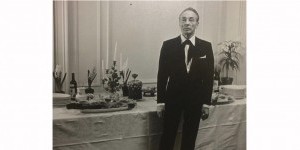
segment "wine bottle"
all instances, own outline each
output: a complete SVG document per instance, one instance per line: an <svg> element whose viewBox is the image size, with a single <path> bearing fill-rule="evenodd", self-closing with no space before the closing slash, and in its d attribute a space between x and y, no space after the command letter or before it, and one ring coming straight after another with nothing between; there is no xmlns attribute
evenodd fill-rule
<svg viewBox="0 0 300 150"><path fill-rule="evenodd" d="M76 74L72 73L72 80L70 82L70 90L71 100L75 100L77 92L77 83L75 79L75 75Z"/></svg>
<svg viewBox="0 0 300 150"><path fill-rule="evenodd" d="M214 73L214 83L213 85L214 87L213 86L214 92L219 92L220 79L219 74L216 70Z"/></svg>

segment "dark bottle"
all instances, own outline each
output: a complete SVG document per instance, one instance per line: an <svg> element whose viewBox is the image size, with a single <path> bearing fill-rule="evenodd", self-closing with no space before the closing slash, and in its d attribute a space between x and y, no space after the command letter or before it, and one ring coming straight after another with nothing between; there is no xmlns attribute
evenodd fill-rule
<svg viewBox="0 0 300 150"><path fill-rule="evenodd" d="M220 80L219 72L215 71L214 74L214 92L219 92Z"/></svg>
<svg viewBox="0 0 300 150"><path fill-rule="evenodd" d="M76 74L72 73L72 80L70 82L70 90L71 100L75 100L77 92L77 83L75 79L75 75Z"/></svg>

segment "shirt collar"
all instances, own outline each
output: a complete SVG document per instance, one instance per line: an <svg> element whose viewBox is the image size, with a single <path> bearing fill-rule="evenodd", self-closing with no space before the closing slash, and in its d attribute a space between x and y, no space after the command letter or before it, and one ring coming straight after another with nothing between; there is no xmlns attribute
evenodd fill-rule
<svg viewBox="0 0 300 150"><path fill-rule="evenodd" d="M194 35L189 39L194 46L195 46L195 35ZM181 34L180 38L181 36L181 43L182 43L186 40L188 40Z"/></svg>

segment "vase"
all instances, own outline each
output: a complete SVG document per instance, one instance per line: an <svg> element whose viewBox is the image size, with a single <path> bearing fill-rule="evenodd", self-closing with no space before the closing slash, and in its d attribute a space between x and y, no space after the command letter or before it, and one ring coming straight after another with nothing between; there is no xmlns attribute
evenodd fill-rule
<svg viewBox="0 0 300 150"><path fill-rule="evenodd" d="M125 84L122 86L122 90L123 96L128 96L129 94L129 92L127 84Z"/></svg>
<svg viewBox="0 0 300 150"><path fill-rule="evenodd" d="M138 80L134 80L136 79L133 80L128 83L129 87L128 92L129 90L128 97L130 99L137 100L142 99L142 82Z"/></svg>
<svg viewBox="0 0 300 150"><path fill-rule="evenodd" d="M64 93L66 92L62 91L62 85L58 83L55 83L55 93Z"/></svg>
<svg viewBox="0 0 300 150"><path fill-rule="evenodd" d="M221 80L221 84L224 85L231 85L233 81L233 78L231 77L222 77Z"/></svg>
<svg viewBox="0 0 300 150"><path fill-rule="evenodd" d="M93 94L94 93L94 89L91 88L91 84L88 84L88 88L86 90L85 88L85 93L88 94L89 93Z"/></svg>

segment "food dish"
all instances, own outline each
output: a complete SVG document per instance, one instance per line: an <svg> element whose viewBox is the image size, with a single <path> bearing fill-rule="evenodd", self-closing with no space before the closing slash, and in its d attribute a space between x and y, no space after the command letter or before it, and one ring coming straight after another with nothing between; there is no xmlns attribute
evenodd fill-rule
<svg viewBox="0 0 300 150"><path fill-rule="evenodd" d="M77 102L72 102L66 105L66 108L69 109L81 109L81 112L84 113L95 113L108 112L126 110L131 109L135 107L136 106L136 102L126 99L121 99L123 100L114 101L96 100L84 100Z"/></svg>
<svg viewBox="0 0 300 150"><path fill-rule="evenodd" d="M232 103L235 99L235 98L229 95L224 94L220 93L213 93L212 98L212 104L214 105L218 105Z"/></svg>
<svg viewBox="0 0 300 150"><path fill-rule="evenodd" d="M115 108L101 109L82 109L81 112L84 113L102 113L109 112L120 111L127 110L130 108L126 107L118 107L120 108Z"/></svg>
<svg viewBox="0 0 300 150"><path fill-rule="evenodd" d="M154 97L156 92L156 87L149 87L142 89L143 93L144 93L143 96Z"/></svg>

